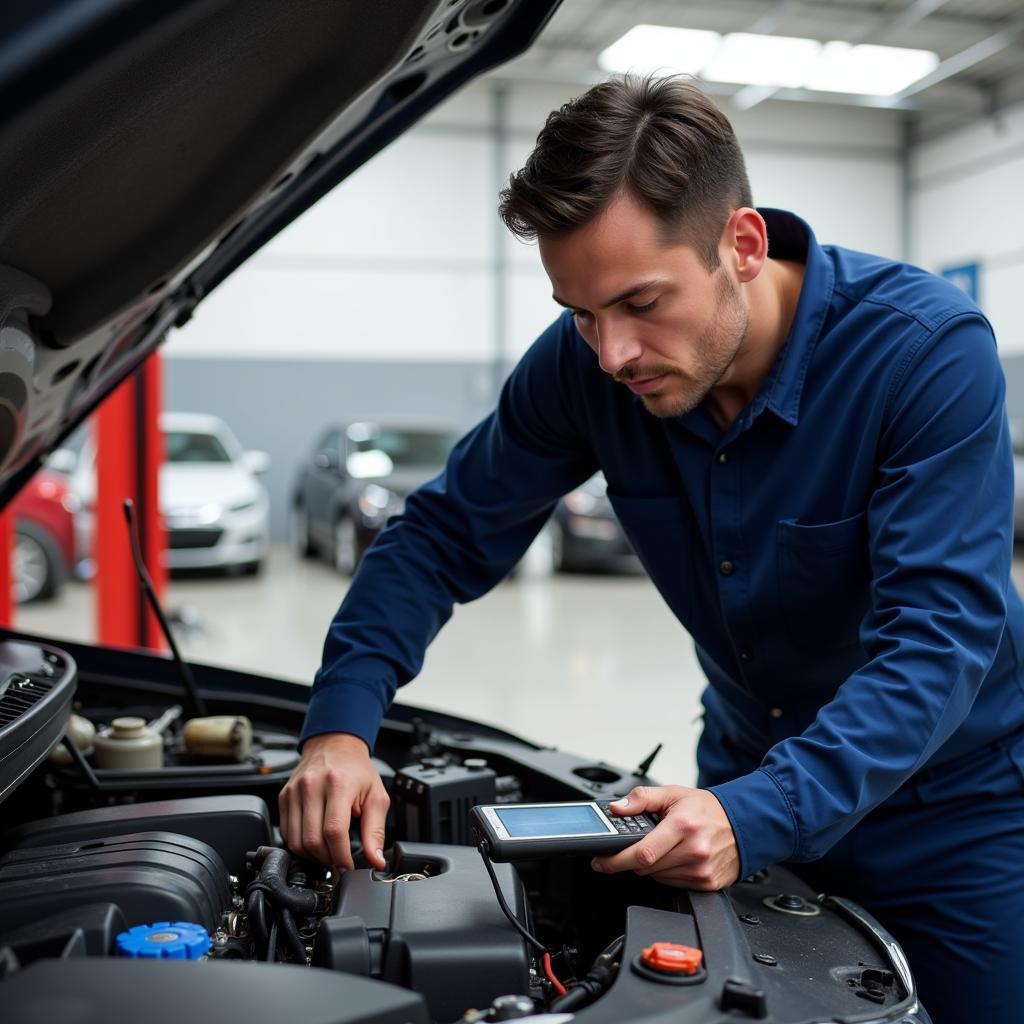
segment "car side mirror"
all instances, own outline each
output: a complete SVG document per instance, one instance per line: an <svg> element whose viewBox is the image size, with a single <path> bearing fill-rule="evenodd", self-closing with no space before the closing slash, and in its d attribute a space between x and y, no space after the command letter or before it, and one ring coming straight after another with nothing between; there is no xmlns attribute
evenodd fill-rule
<svg viewBox="0 0 1024 1024"><path fill-rule="evenodd" d="M314 455L313 462L318 468L326 470L339 470L341 465L339 456L337 451L333 449L322 449Z"/></svg>
<svg viewBox="0 0 1024 1024"><path fill-rule="evenodd" d="M58 448L47 457L45 465L49 469L61 474L69 476L73 474L78 462L78 456L72 449L64 448Z"/></svg>
<svg viewBox="0 0 1024 1024"><path fill-rule="evenodd" d="M271 459L267 452L260 450L250 450L243 453L243 461L252 473L256 475L264 474L270 469Z"/></svg>

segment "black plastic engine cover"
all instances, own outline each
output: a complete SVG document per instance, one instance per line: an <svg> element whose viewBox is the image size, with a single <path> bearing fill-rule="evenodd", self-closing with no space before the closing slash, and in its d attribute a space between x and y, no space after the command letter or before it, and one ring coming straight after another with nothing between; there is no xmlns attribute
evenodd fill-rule
<svg viewBox="0 0 1024 1024"><path fill-rule="evenodd" d="M815 893L784 868L774 867L721 893L681 892L677 912L635 906L628 908L622 965L608 994L574 1015L579 1024L621 1024L624 1020L653 1024L726 1024L743 1019L770 1024L805 1024L822 1021L851 1024L882 1021L919 1024L912 979L899 957L894 957L892 940L862 911L819 900ZM641 951L657 941L700 947L703 954L703 971L683 985L643 969Z"/></svg>
<svg viewBox="0 0 1024 1024"><path fill-rule="evenodd" d="M336 915L321 922L312 958L315 965L356 973L365 973L422 993L435 1020L446 1021L458 1018L469 1007L488 1006L497 995L527 992L529 964L524 941L500 911L491 882L478 852L471 847L397 843L389 853L390 877L411 873L426 873L429 878L413 881L382 881L380 873L365 869L347 872L342 879ZM510 864L494 865L507 903L524 923L528 920L524 887Z"/></svg>
<svg viewBox="0 0 1024 1024"><path fill-rule="evenodd" d="M88 904L111 903L120 908L129 927L161 920L196 922L213 931L231 900L226 868L215 850L202 842L174 833L148 832L52 846L14 850L0 858L0 936L30 921Z"/></svg>
<svg viewBox="0 0 1024 1024"><path fill-rule="evenodd" d="M218 962L109 960L41 961L3 981L3 1019L6 1024L35 1024L73 1020L77 1024L108 1024L112 1021L143 1021L147 1024L223 1024L227 1021L261 1024L300 1021L304 1024L431 1024L420 995L363 978L293 966Z"/></svg>
<svg viewBox="0 0 1024 1024"><path fill-rule="evenodd" d="M113 950L116 936L128 927L118 907L108 903L77 907L26 924L3 935L1 948L9 949L22 967L37 960L56 958L63 959L107 956Z"/></svg>
<svg viewBox="0 0 1024 1024"><path fill-rule="evenodd" d="M105 807L70 813L31 822L12 830L2 838L6 847L24 849L74 842L82 844L92 840L145 831L169 832L190 837L214 848L232 874L241 876L246 867L245 852L273 843L273 834L269 812L262 798L243 794L198 797Z"/></svg>

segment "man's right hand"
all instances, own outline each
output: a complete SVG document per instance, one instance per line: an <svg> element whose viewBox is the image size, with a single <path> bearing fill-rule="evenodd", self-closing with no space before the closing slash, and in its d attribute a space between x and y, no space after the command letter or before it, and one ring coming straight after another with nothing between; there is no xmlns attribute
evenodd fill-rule
<svg viewBox="0 0 1024 1024"><path fill-rule="evenodd" d="M384 868L386 864L383 854L386 815L390 801L364 741L350 733L329 733L312 737L305 742L300 763L279 795L280 827L285 843L292 852L336 868L352 869L354 865L349 844L349 828L353 815L361 819L360 833L366 859L376 868Z"/></svg>

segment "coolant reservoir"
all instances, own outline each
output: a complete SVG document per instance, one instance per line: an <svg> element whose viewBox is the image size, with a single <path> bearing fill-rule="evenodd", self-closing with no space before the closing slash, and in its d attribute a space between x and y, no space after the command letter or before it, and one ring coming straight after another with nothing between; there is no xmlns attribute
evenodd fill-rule
<svg viewBox="0 0 1024 1024"><path fill-rule="evenodd" d="M94 741L96 765L102 769L127 770L142 770L162 767L162 753L163 743L161 735L148 727L144 718L122 717L113 720L111 727L100 731Z"/></svg>
<svg viewBox="0 0 1024 1024"><path fill-rule="evenodd" d="M190 754L210 757L229 758L241 762L247 758L252 747L253 733L251 721L246 716L232 716L228 715L189 719L185 724L183 731L185 747Z"/></svg>
<svg viewBox="0 0 1024 1024"><path fill-rule="evenodd" d="M91 721L79 715L72 714L65 732L75 747L84 753L88 753L92 749L97 731ZM48 755L51 763L62 765L69 765L73 760L64 745L60 744Z"/></svg>

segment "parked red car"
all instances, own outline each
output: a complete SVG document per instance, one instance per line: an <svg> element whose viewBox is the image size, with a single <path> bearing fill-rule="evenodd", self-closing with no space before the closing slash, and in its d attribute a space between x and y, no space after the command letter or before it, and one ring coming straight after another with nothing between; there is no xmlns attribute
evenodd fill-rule
<svg viewBox="0 0 1024 1024"><path fill-rule="evenodd" d="M55 597L74 564L74 544L73 513L75 500L64 476L42 468L30 480L11 503L15 526L15 544L11 566L15 601L20 604Z"/></svg>

